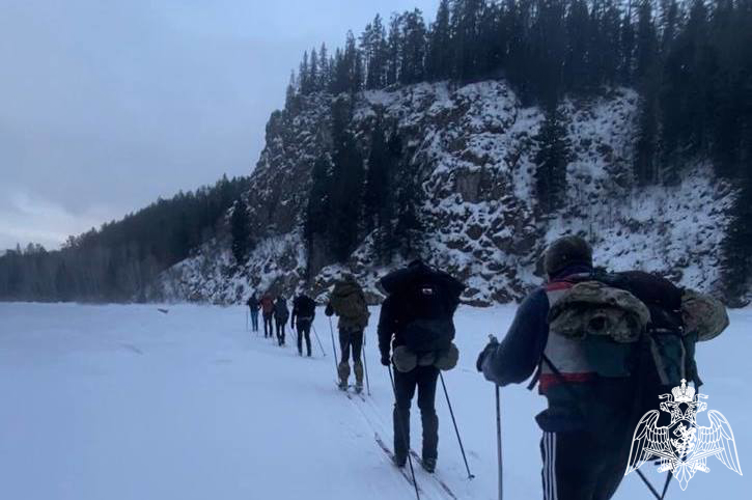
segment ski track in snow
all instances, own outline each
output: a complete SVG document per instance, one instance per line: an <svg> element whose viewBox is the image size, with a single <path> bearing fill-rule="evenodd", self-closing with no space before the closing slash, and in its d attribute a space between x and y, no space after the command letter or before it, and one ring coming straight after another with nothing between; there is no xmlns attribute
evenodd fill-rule
<svg viewBox="0 0 752 500"><path fill-rule="evenodd" d="M392 464L375 439L376 435L391 449L392 391L387 371L380 365L375 332L379 308L373 308L366 349L372 396L348 398L333 386L334 368L328 322L320 309L314 325L328 354L325 358L313 337L314 359L298 358L293 332L285 349L245 329L245 308L185 305L171 306L169 315L159 313L156 305L106 306L19 304L0 305L0 498L29 500L268 499L415 499L414 489ZM493 387L474 371L475 359L490 333L503 335L515 314L513 305L487 309L460 308L457 316L458 342L462 355L458 368L444 375L475 480L468 480L443 394L437 392L440 438L437 476L458 499L496 499L496 449ZM718 340L698 345L698 358L710 409L720 410L732 423L743 471L752 456L752 418L749 413L750 385L742 375L751 347L752 308L731 312L732 326ZM519 385L502 390L506 499L541 498L539 447L540 433L532 417L546 406L543 398ZM714 459L708 462L711 474L696 474L685 493L672 483L669 499L748 498L744 480ZM416 478L424 500L451 500L450 494L415 462ZM626 477L616 499L649 498L649 493L634 474ZM411 448L420 451L420 418L415 402L411 417ZM646 469L654 483L661 484L664 476Z"/></svg>

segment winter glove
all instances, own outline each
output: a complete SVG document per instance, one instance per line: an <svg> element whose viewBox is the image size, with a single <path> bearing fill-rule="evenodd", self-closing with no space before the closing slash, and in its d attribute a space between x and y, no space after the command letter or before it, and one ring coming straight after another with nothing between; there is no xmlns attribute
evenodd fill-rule
<svg viewBox="0 0 752 500"><path fill-rule="evenodd" d="M390 358L388 354L386 355L382 354L381 359L381 364L384 366L390 366L391 362Z"/></svg>
<svg viewBox="0 0 752 500"><path fill-rule="evenodd" d="M488 344L479 355L476 364L476 368L478 372L483 372L483 364L486 357L496 350L498 346L498 340L492 336Z"/></svg>

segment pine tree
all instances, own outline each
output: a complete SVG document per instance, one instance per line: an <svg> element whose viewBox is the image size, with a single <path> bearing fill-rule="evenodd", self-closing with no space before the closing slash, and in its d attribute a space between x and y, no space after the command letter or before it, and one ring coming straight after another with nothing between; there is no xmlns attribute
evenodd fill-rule
<svg viewBox="0 0 752 500"><path fill-rule="evenodd" d="M752 274L752 226L749 222L752 218L752 172L747 171L741 180L741 187L731 211L731 219L722 246L722 263L724 287L726 291L727 299L731 302L735 302L749 291L749 279Z"/></svg>
<svg viewBox="0 0 752 500"><path fill-rule="evenodd" d="M332 161L330 220L328 236L334 257L339 262L345 262L357 246L360 226L360 214L362 213L363 189L365 174L363 160L353 135L349 128L351 116L351 104L348 98L338 98L332 105L332 138L334 147Z"/></svg>
<svg viewBox="0 0 752 500"><path fill-rule="evenodd" d="M309 193L304 229L304 233L307 245L309 260L313 253L314 241L317 235L325 239L328 230L331 213L331 201L330 197L331 183L331 163L328 154L322 154L315 161L312 169L311 178L311 187Z"/></svg>
<svg viewBox="0 0 752 500"><path fill-rule="evenodd" d="M452 25L452 38L454 49L453 76L460 81L469 81L477 77L479 64L478 56L480 49L478 42L478 35L484 0L455 0L452 5L451 21Z"/></svg>
<svg viewBox="0 0 752 500"><path fill-rule="evenodd" d="M328 91L331 79L331 73L330 62L326 45L323 42L319 51L319 86L320 90L324 91Z"/></svg>
<svg viewBox="0 0 752 500"><path fill-rule="evenodd" d="M410 84L424 81L425 77L426 29L421 10L415 9L414 11L406 13L402 18L403 32L403 42L401 48L401 67L400 82L403 84Z"/></svg>
<svg viewBox="0 0 752 500"><path fill-rule="evenodd" d="M568 90L581 90L590 84L591 60L593 55L591 51L592 29L590 16L587 5L584 0L573 0L568 14L566 18L566 35L567 43L565 59L565 70L567 79L564 84Z"/></svg>
<svg viewBox="0 0 752 500"><path fill-rule="evenodd" d="M635 43L635 37L634 28L632 20L632 0L630 0L627 11L622 20L620 36L619 70L620 74L620 81L625 85L631 85L633 82Z"/></svg>
<svg viewBox="0 0 752 500"><path fill-rule="evenodd" d="M654 183L658 178L658 169L656 164L658 159L658 106L660 78L658 62L658 39L652 14L653 8L650 0L643 0L639 8L636 47L635 78L641 93L641 100L638 138L635 150L634 170L636 181L642 186ZM666 181L674 176L666 171Z"/></svg>
<svg viewBox="0 0 752 500"><path fill-rule="evenodd" d="M364 32L361 36L360 46L363 59L363 63L366 75L365 80L365 88L370 90L382 88L384 84L386 59L386 33L380 15L376 15L372 23L368 24Z"/></svg>
<svg viewBox="0 0 752 500"><path fill-rule="evenodd" d="M250 249L250 222L245 202L241 198L235 204L231 218L230 226L232 239L232 243L231 247L233 255L238 265L243 265Z"/></svg>
<svg viewBox="0 0 752 500"><path fill-rule="evenodd" d="M571 158L571 144L568 138L563 115L556 105L547 110L544 122L535 138L541 146L535 157L536 168L534 176L535 188L539 211L543 214L548 214L562 207L566 199L567 179L567 167Z"/></svg>
<svg viewBox="0 0 752 500"><path fill-rule="evenodd" d="M451 72L452 50L450 23L450 17L449 0L441 0L438 9L435 22L432 25L428 38L426 65L426 77L431 81L441 80L449 78Z"/></svg>
<svg viewBox="0 0 752 500"><path fill-rule="evenodd" d="M310 58L308 80L309 78L309 92L317 92L320 88L319 60L315 49L312 49Z"/></svg>
<svg viewBox="0 0 752 500"><path fill-rule="evenodd" d="M398 250L404 259L421 258L423 253L425 230L419 214L420 207L423 203L425 196L422 186L417 177L418 173L414 168L406 171L400 180L396 198L396 223L394 227L392 244L388 250L390 255L393 250Z"/></svg>
<svg viewBox="0 0 752 500"><path fill-rule="evenodd" d="M400 76L401 62L400 58L402 51L402 35L401 30L402 16L394 14L390 20L389 32L387 42L387 57L385 81L386 86L395 85L399 80Z"/></svg>
<svg viewBox="0 0 752 500"><path fill-rule="evenodd" d="M381 123L380 118L374 127L371 137L371 147L368 159L368 169L366 175L365 187L363 203L365 228L368 233L374 230L379 224L380 209L383 205L389 185L390 157L386 139Z"/></svg>
<svg viewBox="0 0 752 500"><path fill-rule="evenodd" d="M364 72L360 50L358 49L354 35L349 30L347 37L345 49L342 58L341 76L343 79L344 89L340 91L354 92L358 92L362 87Z"/></svg>
<svg viewBox="0 0 752 500"><path fill-rule="evenodd" d="M299 86L301 94L305 95L309 94L311 89L310 86L309 63L308 53L307 50L304 54L303 59L300 65L298 75L299 82Z"/></svg>

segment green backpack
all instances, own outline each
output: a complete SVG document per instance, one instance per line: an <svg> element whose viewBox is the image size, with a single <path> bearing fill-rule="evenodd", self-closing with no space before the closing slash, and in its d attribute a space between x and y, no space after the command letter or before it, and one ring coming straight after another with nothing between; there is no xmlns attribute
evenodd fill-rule
<svg viewBox="0 0 752 500"><path fill-rule="evenodd" d="M367 326L370 313L369 313L362 288L355 281L343 281L337 283L332 293L330 302L335 313L340 317L341 325L347 328L354 328L363 329Z"/></svg>

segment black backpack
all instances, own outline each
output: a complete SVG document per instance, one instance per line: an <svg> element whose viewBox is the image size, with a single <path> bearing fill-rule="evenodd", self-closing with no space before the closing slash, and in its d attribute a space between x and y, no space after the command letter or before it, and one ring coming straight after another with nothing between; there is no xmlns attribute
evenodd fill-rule
<svg viewBox="0 0 752 500"><path fill-rule="evenodd" d="M408 268L393 273L382 280L382 285L387 292L393 294L395 302L400 310L399 317L401 335L407 348L417 354L431 352L444 351L450 348L455 332L453 316L459 302L459 298L465 286L448 274L433 269L420 262L411 264Z"/></svg>
<svg viewBox="0 0 752 500"><path fill-rule="evenodd" d="M296 308L298 317L313 317L315 314L316 302L308 296L302 295L296 299Z"/></svg>
<svg viewBox="0 0 752 500"><path fill-rule="evenodd" d="M274 308L276 318L277 318L285 322L289 316L289 312L285 298L279 298L276 302Z"/></svg>

